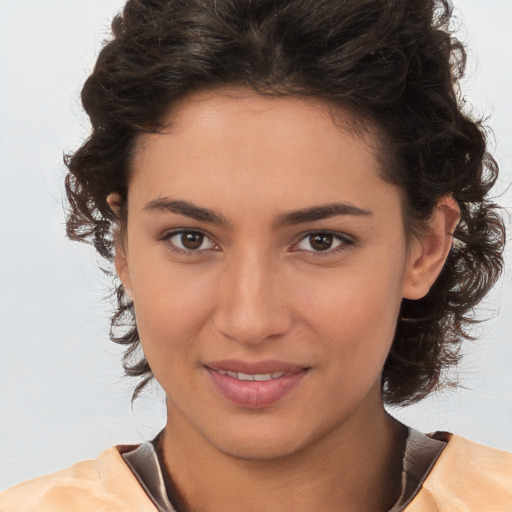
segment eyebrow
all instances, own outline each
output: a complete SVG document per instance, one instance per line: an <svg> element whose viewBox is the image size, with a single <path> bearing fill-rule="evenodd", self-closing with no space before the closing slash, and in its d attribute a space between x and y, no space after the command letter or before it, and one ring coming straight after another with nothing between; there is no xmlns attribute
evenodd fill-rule
<svg viewBox="0 0 512 512"><path fill-rule="evenodd" d="M336 216L344 215L355 216L372 216L373 212L348 203L340 202L342 203L331 203L323 205L318 205L303 209L295 210L282 215L277 220L275 225L277 228L290 225L316 221ZM226 217L219 213L209 209L198 206L189 201L166 198L158 198L147 203L144 208L145 210L154 211L156 210L186 216L196 220L228 227L231 225Z"/></svg>
<svg viewBox="0 0 512 512"><path fill-rule="evenodd" d="M316 221L338 216L371 216L374 214L369 210L363 209L349 203L340 202L342 203L331 203L323 205L313 206L309 208L292 211L283 215L278 218L276 225L278 227Z"/></svg>
<svg viewBox="0 0 512 512"><path fill-rule="evenodd" d="M180 200L175 200L168 198L158 198L147 203L144 208L145 210L154 211L156 210L166 212L177 214L189 217L199 221L226 226L230 225L229 221L221 214L209 209L198 206L188 201Z"/></svg>

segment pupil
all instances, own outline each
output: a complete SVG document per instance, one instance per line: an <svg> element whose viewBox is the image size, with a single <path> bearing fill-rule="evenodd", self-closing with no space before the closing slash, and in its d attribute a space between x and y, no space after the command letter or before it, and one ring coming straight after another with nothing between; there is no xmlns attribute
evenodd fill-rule
<svg viewBox="0 0 512 512"><path fill-rule="evenodd" d="M332 246L333 240L333 236L326 234L321 234L319 235L315 235L311 237L310 244L315 250L322 251L328 250Z"/></svg>
<svg viewBox="0 0 512 512"><path fill-rule="evenodd" d="M198 249L202 244L204 237L205 236L199 233L184 233L181 237L181 241L184 247L188 249L193 250Z"/></svg>

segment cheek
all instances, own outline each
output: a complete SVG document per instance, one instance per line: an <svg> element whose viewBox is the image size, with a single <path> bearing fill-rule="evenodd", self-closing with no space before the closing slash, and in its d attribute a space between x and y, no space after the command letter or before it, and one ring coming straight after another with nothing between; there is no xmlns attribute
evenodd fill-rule
<svg viewBox="0 0 512 512"><path fill-rule="evenodd" d="M349 361L355 372L359 367L370 364L372 360L376 366L382 365L386 358L394 336L401 300L401 275L400 266L380 260L380 264L361 265L360 271L350 268L334 272L323 282L304 286L297 296L303 297L301 310L307 315L307 323L320 335L322 342L330 345L328 351L337 356L339 361Z"/></svg>
<svg viewBox="0 0 512 512"><path fill-rule="evenodd" d="M186 266L184 271L173 270L167 263L155 265L145 270L138 264L137 272L132 280L132 288L134 293L137 324L143 350L151 366L171 363L177 355L187 354L191 355L195 346L194 341L210 315L212 307L213 292L206 274L195 272L191 280L191 269Z"/></svg>

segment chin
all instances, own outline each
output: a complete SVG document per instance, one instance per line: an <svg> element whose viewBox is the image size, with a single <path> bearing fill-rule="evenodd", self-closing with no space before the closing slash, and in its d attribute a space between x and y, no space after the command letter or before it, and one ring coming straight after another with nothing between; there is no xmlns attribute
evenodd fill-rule
<svg viewBox="0 0 512 512"><path fill-rule="evenodd" d="M288 457L293 455L302 449L302 444L292 440L280 439L270 440L266 438L257 439L252 438L250 439L231 439L229 443L221 443L217 444L216 448L227 456L246 461L259 461L264 462Z"/></svg>
<svg viewBox="0 0 512 512"><path fill-rule="evenodd" d="M203 437L215 448L226 455L243 460L262 461L273 460L292 456L320 442L323 437L328 434L312 427L310 432L302 431L287 424L273 424L269 421L266 425L241 425L223 429L222 425L216 432L203 433Z"/></svg>

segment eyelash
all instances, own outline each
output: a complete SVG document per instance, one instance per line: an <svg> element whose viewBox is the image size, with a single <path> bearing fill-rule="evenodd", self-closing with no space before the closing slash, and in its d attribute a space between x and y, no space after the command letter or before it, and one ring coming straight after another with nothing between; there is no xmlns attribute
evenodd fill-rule
<svg viewBox="0 0 512 512"><path fill-rule="evenodd" d="M289 252L303 252L315 257L323 257L338 253L347 250L350 246L354 244L354 240L339 232L325 231L313 231L302 234L297 242L295 242ZM209 235L202 231L198 230L188 230L182 229L164 233L158 240L164 243L173 252L188 256L196 256L201 255L205 252L211 250L218 251L219 247L212 239ZM171 241L174 237L186 235L197 235L203 237L201 244L208 239L213 246L212 248L193 250L179 247ZM323 251L319 251L303 249L298 248L300 243L316 236L323 236L332 237L333 242L336 241L340 244L333 249L330 248Z"/></svg>
<svg viewBox="0 0 512 512"><path fill-rule="evenodd" d="M198 230L188 229L182 229L164 233L158 240L162 242L173 252L181 254L187 256L195 256L200 255L207 251L212 250L217 250L218 246L212 239L209 235L203 232ZM208 239L214 247L213 249L211 248L195 250L188 249L179 247L171 241L173 237L182 236L186 234L191 235L197 235L203 237L202 243L203 242Z"/></svg>
<svg viewBox="0 0 512 512"><path fill-rule="evenodd" d="M314 231L302 234L298 241L293 246L292 251L297 252L301 251L307 253L313 257L325 257L345 251L355 243L353 239L339 232L327 231ZM332 237L333 241L339 242L339 245L333 249L330 248L323 251L308 250L297 248L300 243L308 239L311 239L316 236L323 236Z"/></svg>

